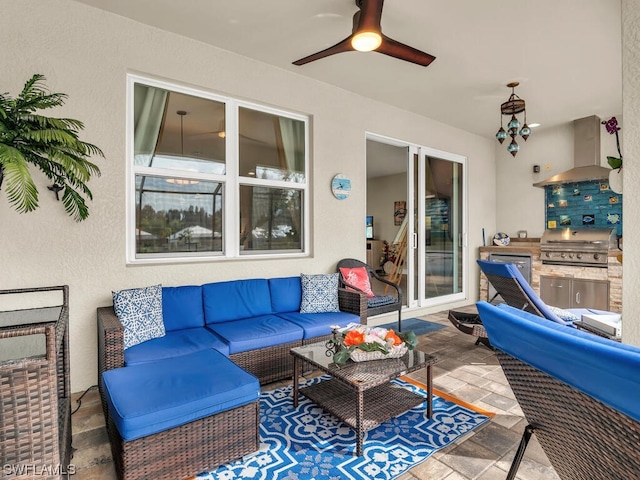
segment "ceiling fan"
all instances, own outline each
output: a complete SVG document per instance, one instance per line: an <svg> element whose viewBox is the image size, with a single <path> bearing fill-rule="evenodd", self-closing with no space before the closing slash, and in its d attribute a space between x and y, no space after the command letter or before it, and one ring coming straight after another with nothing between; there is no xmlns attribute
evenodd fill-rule
<svg viewBox="0 0 640 480"><path fill-rule="evenodd" d="M399 42L383 34L381 28L381 19L384 0L354 0L360 10L353 16L353 30L351 35L338 43L326 49L293 62L294 65L301 65L336 54L355 50L362 51L374 51L423 66L428 66L436 57Z"/></svg>

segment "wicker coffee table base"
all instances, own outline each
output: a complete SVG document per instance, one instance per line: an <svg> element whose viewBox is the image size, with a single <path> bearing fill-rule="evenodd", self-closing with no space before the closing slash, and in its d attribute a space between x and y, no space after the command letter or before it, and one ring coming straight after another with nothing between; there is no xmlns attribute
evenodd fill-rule
<svg viewBox="0 0 640 480"><path fill-rule="evenodd" d="M363 442L365 432L402 413L426 402L426 418L432 418L432 370L431 365L436 360L432 357L429 362L412 368L411 371L421 368L427 368L427 393L425 397L391 383L392 380L408 372L407 370L391 374L379 375L377 380L365 380L361 383L354 383L340 377L340 370L320 368L335 378L300 388L298 376L304 359L293 352L294 360L293 404L297 409L299 392L355 430L356 434L356 456L362 456ZM371 377L376 378L375 372L386 371L380 368L383 362L391 362L391 360L376 360L358 364L362 374L367 377L365 370L371 369Z"/></svg>
<svg viewBox="0 0 640 480"><path fill-rule="evenodd" d="M329 412L355 430L357 438L356 451L357 456L362 456L364 433L367 431L396 416L425 402L427 399L404 388L387 383L378 386L364 391L355 391L337 380L333 379L299 389L304 395L326 411ZM294 403L297 407L297 398ZM353 396L357 396L356 401Z"/></svg>

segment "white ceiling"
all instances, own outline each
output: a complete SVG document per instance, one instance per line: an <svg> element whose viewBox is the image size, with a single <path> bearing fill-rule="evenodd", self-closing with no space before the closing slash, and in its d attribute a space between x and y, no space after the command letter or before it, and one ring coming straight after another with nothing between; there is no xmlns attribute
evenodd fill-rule
<svg viewBox="0 0 640 480"><path fill-rule="evenodd" d="M515 93L527 101L527 123L540 122L543 128L553 127L593 114L604 118L621 113L621 17L620 0L386 0L382 17L382 29L386 35L436 56L436 60L426 68L376 53L349 52L331 56L303 66L294 66L291 62L332 45L350 35L353 15L357 10L354 0L112 0L76 0L132 19L208 43L224 49L394 105L483 136L493 137L499 126L499 105L508 98L510 91L505 85L513 80L521 82Z"/></svg>

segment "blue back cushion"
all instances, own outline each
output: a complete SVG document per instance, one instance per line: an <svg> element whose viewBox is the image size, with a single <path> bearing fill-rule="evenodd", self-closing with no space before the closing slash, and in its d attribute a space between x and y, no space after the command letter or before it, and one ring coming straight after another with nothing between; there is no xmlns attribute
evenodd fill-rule
<svg viewBox="0 0 640 480"><path fill-rule="evenodd" d="M178 287L162 287L162 296L163 319L166 331L173 331L204 326L204 319L202 295L202 286L180 286Z"/></svg>
<svg viewBox="0 0 640 480"><path fill-rule="evenodd" d="M300 309L302 289L301 288L301 281L299 276L294 277L274 278L268 280L270 289L273 313L298 312Z"/></svg>
<svg viewBox="0 0 640 480"><path fill-rule="evenodd" d="M512 278L518 283L525 293L528 299L543 315L547 319L563 325L572 325L572 322L563 320L554 313L535 292L520 272L515 264L502 263L493 261L477 260L478 264L485 275L493 275L508 278Z"/></svg>
<svg viewBox="0 0 640 480"><path fill-rule="evenodd" d="M211 283L203 285L204 312L206 324L218 323L258 316L272 314L271 300L269 286L267 279L250 279Z"/></svg>

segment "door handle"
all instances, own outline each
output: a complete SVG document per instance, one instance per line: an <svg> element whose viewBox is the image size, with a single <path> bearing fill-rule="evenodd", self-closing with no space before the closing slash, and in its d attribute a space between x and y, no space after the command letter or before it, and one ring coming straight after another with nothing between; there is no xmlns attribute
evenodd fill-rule
<svg viewBox="0 0 640 480"><path fill-rule="evenodd" d="M577 304L579 305L581 301L581 297L580 292L577 292L575 296L576 305Z"/></svg>

